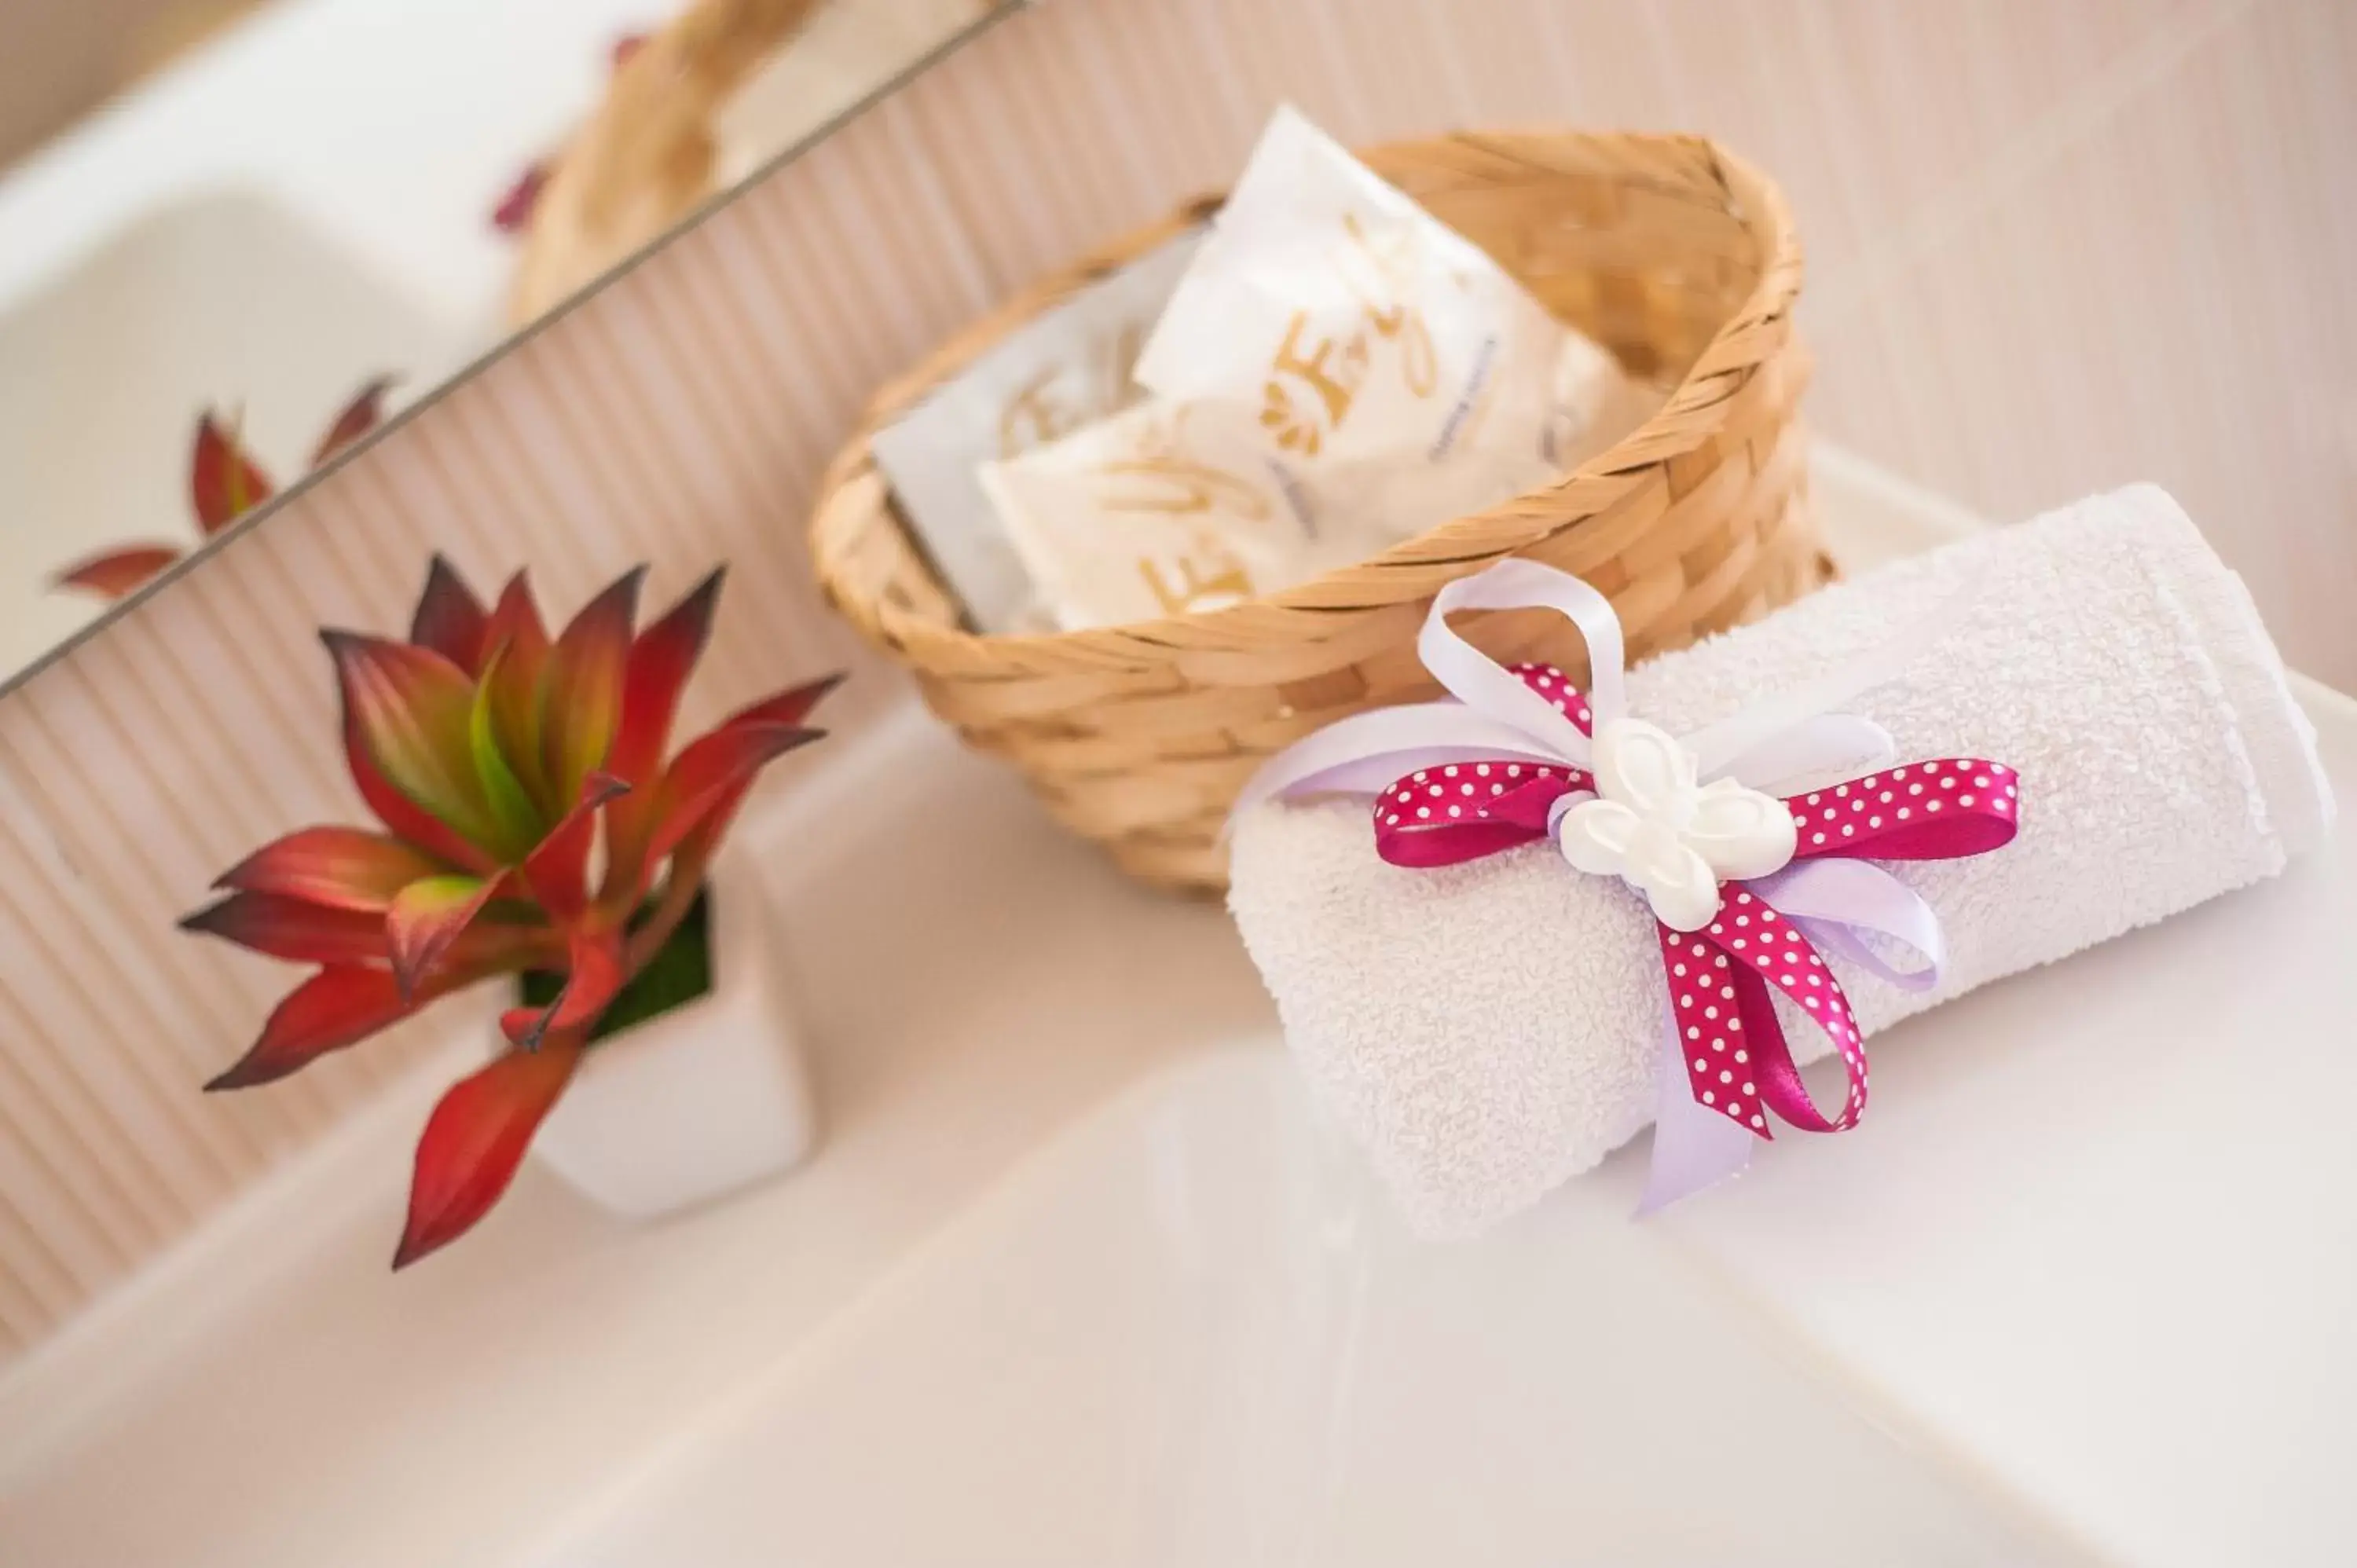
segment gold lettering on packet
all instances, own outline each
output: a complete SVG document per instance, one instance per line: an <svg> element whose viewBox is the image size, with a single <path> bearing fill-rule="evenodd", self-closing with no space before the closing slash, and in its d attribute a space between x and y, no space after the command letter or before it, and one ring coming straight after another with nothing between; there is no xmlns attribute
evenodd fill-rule
<svg viewBox="0 0 2357 1568"><path fill-rule="evenodd" d="M1351 277L1350 266L1342 269L1344 279L1358 293L1372 329L1383 340L1396 341L1400 353L1403 381L1412 394L1419 398L1430 397L1437 388L1438 371L1436 349L1423 312L1402 299L1407 281L1415 275L1424 237L1418 230L1405 227L1397 232L1396 253L1388 255L1369 239L1356 213L1344 213L1340 221L1354 249L1372 276L1371 287Z"/></svg>
<svg viewBox="0 0 2357 1568"><path fill-rule="evenodd" d="M1012 391L1001 407L997 422L999 456L1007 458L1069 435L1101 411L1091 407L1087 396L1074 403L1066 381L1068 366L1050 364ZM1104 404L1111 408L1127 401L1146 334L1146 324L1132 320L1089 342L1083 356L1102 379Z"/></svg>
<svg viewBox="0 0 2357 1568"><path fill-rule="evenodd" d="M1215 558L1206 563L1189 556L1173 563L1181 580L1175 585L1166 580L1158 563L1143 557L1136 562L1140 575L1167 615L1185 614L1215 602L1229 602L1252 596L1254 589L1243 565L1211 541L1198 539L1195 544L1204 554Z"/></svg>
<svg viewBox="0 0 2357 1568"><path fill-rule="evenodd" d="M1265 383L1261 424L1271 431L1280 446L1315 456L1321 447L1324 431L1339 428L1349 413L1368 364L1368 341L1363 327L1343 340L1321 339L1306 350L1302 341L1309 313L1296 311L1271 362L1271 378ZM1291 377L1307 385L1324 411L1322 423L1313 406L1299 406L1282 377Z"/></svg>
<svg viewBox="0 0 2357 1568"><path fill-rule="evenodd" d="M1100 504L1107 510L1184 515L1211 510L1216 507L1256 522L1268 521L1271 511L1265 496L1245 478L1199 459L1169 455L1150 455L1108 461L1096 467L1095 477L1107 483L1100 495Z"/></svg>
<svg viewBox="0 0 2357 1568"><path fill-rule="evenodd" d="M1222 510L1254 522L1268 521L1273 512L1264 493L1249 478L1187 452L1184 439L1189 411L1182 408L1146 424L1134 441L1135 455L1102 460L1087 471L1099 481L1098 505L1104 510L1183 515Z"/></svg>
<svg viewBox="0 0 2357 1568"><path fill-rule="evenodd" d="M1074 408L1059 395L1062 367L1050 365L1014 390L1001 408L998 419L998 444L1001 458L1010 457L1068 435L1082 423L1085 411Z"/></svg>
<svg viewBox="0 0 2357 1568"><path fill-rule="evenodd" d="M1265 523L1274 515L1267 496L1246 477L1185 451L1186 409L1147 425L1138 437L1135 455L1105 460L1090 470L1098 481L1098 506L1107 513L1143 512L1176 517L1218 512L1253 523ZM1141 577L1167 616L1251 596L1254 591L1243 564L1216 536L1191 529L1187 551L1167 564L1143 555L1135 563Z"/></svg>
<svg viewBox="0 0 2357 1568"><path fill-rule="evenodd" d="M1403 297L1415 273L1421 234L1404 230L1390 255L1370 239L1356 214L1345 213L1340 222L1351 243L1338 257L1337 274L1361 304L1362 317L1348 336L1303 344L1309 313L1296 311L1274 355L1264 388L1260 421L1282 447L1313 456L1320 451L1326 435L1340 429L1350 414L1372 361L1375 341L1395 346L1404 386L1416 399L1432 397L1438 386L1437 351L1423 312ZM1306 385L1317 401L1296 395L1295 385Z"/></svg>

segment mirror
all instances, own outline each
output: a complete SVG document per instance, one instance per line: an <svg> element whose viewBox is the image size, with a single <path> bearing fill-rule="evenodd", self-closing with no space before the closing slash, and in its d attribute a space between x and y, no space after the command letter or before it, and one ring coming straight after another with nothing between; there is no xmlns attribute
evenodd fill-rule
<svg viewBox="0 0 2357 1568"><path fill-rule="evenodd" d="M0 472L13 503L0 521L0 681L5 681L266 499L749 177L815 141L849 112L963 41L1020 0L14 0L0 56Z"/></svg>

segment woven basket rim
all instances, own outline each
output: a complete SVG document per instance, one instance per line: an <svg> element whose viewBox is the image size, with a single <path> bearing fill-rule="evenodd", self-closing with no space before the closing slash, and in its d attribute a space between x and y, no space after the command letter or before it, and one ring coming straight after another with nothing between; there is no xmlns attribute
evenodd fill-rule
<svg viewBox="0 0 2357 1568"><path fill-rule="evenodd" d="M1547 483L1475 511L1459 514L1358 563L1231 606L1177 616L1046 633L981 633L848 591L823 549L816 552L819 578L833 602L922 664L941 653L963 661L986 649L1005 659L1070 646L1074 639L1103 638L1178 648L1193 643L1210 628L1242 625L1272 610L1348 618L1390 607L1336 604L1325 592L1341 574L1371 564L1429 565L1447 562L1452 545L1465 545L1468 557L1499 554L1490 529L1530 498L1630 475L1632 487L1663 460L1696 451L1712 435L1706 427L1665 436L1677 414L1728 399L1734 389L1705 391L1722 373L1712 368L1714 351L1730 339L1738 324L1788 318L1803 281L1801 246L1788 206L1774 181L1715 139L1698 134L1533 129L1451 132L1441 136L1397 138L1354 149L1355 156L1377 165L1392 155L1452 144L1504 151L1517 143L1645 144L1701 153L1728 200L1726 209L1760 245L1760 269L1749 292L1727 313L1658 408L1623 438ZM873 436L913 403L988 349L986 343L960 353L957 341L984 323L999 321L1004 331L1045 313L1074 288L1141 252L1139 242L1213 214L1226 199L1222 192L1191 197L1160 219L1133 227L969 321L956 335L887 381L825 471L811 516L813 543L838 496L851 485L871 475L881 491L878 504L889 525L906 532L873 460ZM961 603L921 549L910 545L913 563L946 604ZM1587 511L1592 518L1619 504L1626 489Z"/></svg>

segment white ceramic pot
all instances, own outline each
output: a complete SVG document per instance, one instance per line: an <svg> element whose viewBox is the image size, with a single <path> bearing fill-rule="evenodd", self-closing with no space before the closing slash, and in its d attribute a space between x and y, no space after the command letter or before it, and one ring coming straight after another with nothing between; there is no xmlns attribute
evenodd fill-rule
<svg viewBox="0 0 2357 1568"><path fill-rule="evenodd" d="M801 1044L775 958L777 923L761 883L748 864L723 855L709 880L714 984L705 996L594 1044L533 1143L533 1154L586 1196L616 1213L641 1219L669 1214L791 1169L807 1156L816 1143L816 1116Z"/></svg>

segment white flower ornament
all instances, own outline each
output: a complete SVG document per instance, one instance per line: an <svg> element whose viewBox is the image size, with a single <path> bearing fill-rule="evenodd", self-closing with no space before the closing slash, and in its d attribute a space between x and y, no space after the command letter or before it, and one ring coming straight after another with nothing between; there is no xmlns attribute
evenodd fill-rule
<svg viewBox="0 0 2357 1568"><path fill-rule="evenodd" d="M1719 884L1764 876L1784 868L1796 853L1797 832L1791 812L1781 800L1726 778L1697 785L1695 758L1674 736L1645 721L1623 716L1605 723L1593 736L1593 773L1598 795L1565 811L1555 831L1564 857L1583 874L1618 875L1646 897L1657 919L1675 931L1695 931L1709 924L1720 907Z"/></svg>

